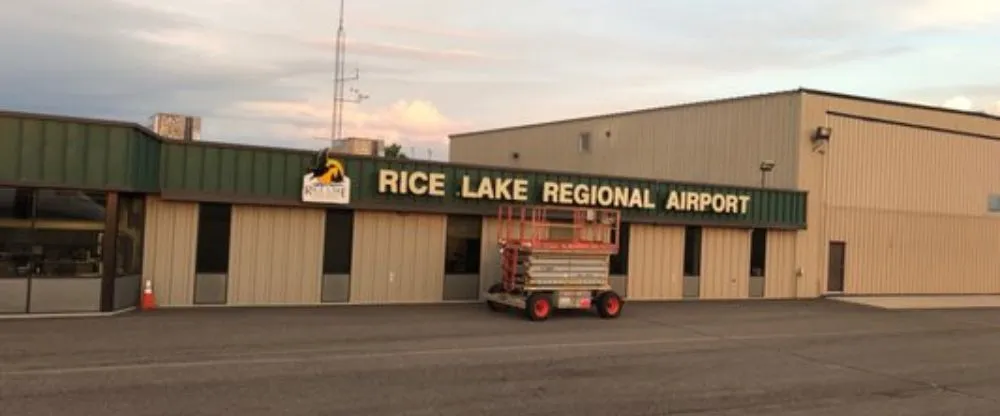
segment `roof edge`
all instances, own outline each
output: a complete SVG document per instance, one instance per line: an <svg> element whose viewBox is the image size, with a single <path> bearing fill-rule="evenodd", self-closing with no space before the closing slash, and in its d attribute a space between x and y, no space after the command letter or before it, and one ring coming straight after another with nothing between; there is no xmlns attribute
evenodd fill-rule
<svg viewBox="0 0 1000 416"><path fill-rule="evenodd" d="M866 96L835 92L823 90L807 88L801 88L799 92L809 95L816 95L886 105L952 114L959 115L970 116L992 120L1000 121L1000 115L995 115L982 111L962 110L924 104Z"/></svg>
<svg viewBox="0 0 1000 416"><path fill-rule="evenodd" d="M814 95L916 109L968 116L1000 121L1000 115L995 115L979 111L971 111L952 109L944 107L921 104L910 102L843 93L803 87L790 90L783 90L731 97L689 102L602 114L509 126L450 134L449 139L461 138L483 134L554 125L565 123L593 120L609 117L615 117L700 106L793 94Z"/></svg>
<svg viewBox="0 0 1000 416"><path fill-rule="evenodd" d="M802 93L802 88L776 91L730 97L685 102L660 106L598 114L562 119L530 123L450 134L447 138L452 139L482 134L553 125L565 123L594 120L609 117L616 117L660 111L693 107L746 100L763 98Z"/></svg>

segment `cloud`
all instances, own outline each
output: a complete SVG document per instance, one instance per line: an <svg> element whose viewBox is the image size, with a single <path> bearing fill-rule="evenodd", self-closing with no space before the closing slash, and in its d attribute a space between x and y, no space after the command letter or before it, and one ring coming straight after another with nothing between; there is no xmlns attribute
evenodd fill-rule
<svg viewBox="0 0 1000 416"><path fill-rule="evenodd" d="M383 19L362 19L351 23L373 29L396 33L400 34L421 35L452 39L457 38L475 40L497 39L503 36L491 31L466 29L446 26L422 25L398 21L387 21Z"/></svg>
<svg viewBox="0 0 1000 416"><path fill-rule="evenodd" d="M705 0L693 3L634 0L626 8L611 0L514 0L486 5L465 0L368 0L347 2L348 70L360 68L361 78L355 85L372 97L360 106L348 105L345 132L436 146L447 133L805 85L822 78L824 88L894 98L902 95L937 104L962 95L976 108L986 108L1000 98L992 78L1000 69L989 59L1000 22L992 2L901 0L810 0ZM313 136L328 137L337 1L287 0L280 4L263 0L36 0L8 3L0 14L0 56L13 57L0 66L0 108L142 121L157 110L202 115L205 139L315 147ZM922 85L937 85L938 91L913 92ZM931 47L948 55L930 55Z"/></svg>
<svg viewBox="0 0 1000 416"><path fill-rule="evenodd" d="M408 143L447 144L447 134L470 127L469 123L454 120L446 116L431 102L424 100L399 100L389 105L373 109L357 104L345 103L343 119L343 136L354 137L382 138L390 141L403 141ZM223 113L232 118L242 118L267 123L269 129L275 134L298 139L330 137L332 110L330 102L315 101L255 101L238 103Z"/></svg>
<svg viewBox="0 0 1000 416"><path fill-rule="evenodd" d="M973 102L969 98L962 96L957 96L944 101L943 107L956 110L969 111L973 110Z"/></svg>
<svg viewBox="0 0 1000 416"><path fill-rule="evenodd" d="M993 0L910 0L897 16L897 23L900 28L910 30L921 30L945 28L968 28L976 26L996 24L1000 14L1000 2Z"/></svg>
<svg viewBox="0 0 1000 416"><path fill-rule="evenodd" d="M380 56L392 58L411 59L426 61L434 61L440 63L458 61L479 61L497 59L481 52L459 49L436 49L391 43L356 41L349 39L345 42L351 54ZM335 40L317 42L332 49L335 45Z"/></svg>

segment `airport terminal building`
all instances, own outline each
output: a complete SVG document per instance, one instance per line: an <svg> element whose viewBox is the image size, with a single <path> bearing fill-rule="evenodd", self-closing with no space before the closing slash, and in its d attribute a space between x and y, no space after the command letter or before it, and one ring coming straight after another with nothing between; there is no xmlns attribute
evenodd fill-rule
<svg viewBox="0 0 1000 416"><path fill-rule="evenodd" d="M478 301L486 287L500 278L495 212L501 203L612 207L623 210L622 251L611 259L613 286L630 300L659 300L812 298L832 294L1000 293L1000 166L1000 120L988 116L802 90L457 135L451 137L451 163L332 154L170 139L131 123L10 112L0 113L0 314L110 312L136 306L142 281L151 280L161 307L428 303Z"/></svg>

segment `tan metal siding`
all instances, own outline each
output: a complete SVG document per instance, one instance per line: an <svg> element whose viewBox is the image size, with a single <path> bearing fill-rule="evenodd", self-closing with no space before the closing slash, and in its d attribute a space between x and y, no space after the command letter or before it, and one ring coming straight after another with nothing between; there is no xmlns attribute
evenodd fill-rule
<svg viewBox="0 0 1000 416"><path fill-rule="evenodd" d="M837 208L831 211L831 240L846 242L845 261L845 294L965 294L1000 293L1000 221L988 218L967 216L961 217L936 214L904 213L855 208Z"/></svg>
<svg viewBox="0 0 1000 416"><path fill-rule="evenodd" d="M450 160L456 162L625 176L757 186L760 182L759 162L766 159L776 160L777 166L768 179L769 186L794 187L797 168L797 148L798 98L797 94L781 94L648 111L509 129L454 137L450 142ZM577 151L579 135L590 131L592 152L583 154ZM511 159L511 152L519 152L518 160Z"/></svg>
<svg viewBox="0 0 1000 416"><path fill-rule="evenodd" d="M739 299L748 298L749 292L750 240L750 231L743 229L733 229L703 228L703 266L701 280L701 299Z"/></svg>
<svg viewBox="0 0 1000 416"><path fill-rule="evenodd" d="M989 193L1000 193L1000 141L986 140L973 137L842 117L830 116L829 121L837 138L831 142L828 155L830 166L830 184L828 201L831 206L858 207L906 212L941 213L978 216L985 213Z"/></svg>
<svg viewBox="0 0 1000 416"><path fill-rule="evenodd" d="M798 281L796 274L796 261L795 254L797 239L797 231L781 231L769 230L767 237L765 292L765 298L792 298L796 297Z"/></svg>
<svg viewBox="0 0 1000 416"><path fill-rule="evenodd" d="M863 211L880 219L893 212L900 217L894 221L912 221L915 227L922 215L934 215L941 224L953 223L956 228L977 215L982 218L987 205L986 193L997 190L997 166L988 162L997 159L997 141L932 131L925 129L865 121L828 114L835 112L941 129L951 129L976 134L1000 136L1000 122L982 117L816 95L804 95L802 99L802 111L799 131L800 151L799 189L809 189L807 221L809 228L800 232L797 257L803 272L799 296L815 296L825 291L828 261L828 245L836 233L852 240L847 242L847 264L851 269L845 283L848 291L868 290L850 281L857 278L876 279L871 285L894 294L899 290L920 290L919 285L911 287L907 276L871 272L887 265L858 264L857 250L886 250L875 228L864 229L861 224L873 225L872 219L857 218L855 223L834 228L834 224L848 224L845 212L854 212L851 218ZM935 251L911 252L909 260L917 263L932 258L954 269L938 279L953 281L949 287L980 287L975 281L985 276L966 277L956 271L979 261L970 254L949 259ZM833 126L833 135L829 145L815 150L809 139L815 128L822 125ZM881 279L902 279L896 283L876 283ZM983 222L982 229L992 229L990 223ZM974 279L965 283L954 280ZM996 253L985 247L983 252Z"/></svg>
<svg viewBox="0 0 1000 416"><path fill-rule="evenodd" d="M980 116L943 111L937 111L908 106L892 105L876 102L849 99L837 97L806 94L804 102L811 111L807 114L811 117L822 116L825 111L845 113L912 124L985 135L1000 136L1000 121ZM833 135L839 134L834 130ZM815 114L818 109L820 114Z"/></svg>
<svg viewBox="0 0 1000 416"><path fill-rule="evenodd" d="M162 306L189 306L193 304L195 264L198 218L198 207L196 203L164 201L154 196L147 196L146 201L146 213L143 258L143 277L152 281L158 303Z"/></svg>
<svg viewBox="0 0 1000 416"><path fill-rule="evenodd" d="M628 295L629 300L669 300L682 298L683 276L684 228L648 225L633 224L630 231L631 235L630 239Z"/></svg>
<svg viewBox="0 0 1000 416"><path fill-rule="evenodd" d="M289 208L233 205L227 304L236 305L317 304L320 300L320 283L321 279L325 213L318 209Z"/></svg>
<svg viewBox="0 0 1000 416"><path fill-rule="evenodd" d="M443 290L446 225L446 215L406 214L402 213L358 211L355 217L351 283L351 303L426 303L443 301Z"/></svg>

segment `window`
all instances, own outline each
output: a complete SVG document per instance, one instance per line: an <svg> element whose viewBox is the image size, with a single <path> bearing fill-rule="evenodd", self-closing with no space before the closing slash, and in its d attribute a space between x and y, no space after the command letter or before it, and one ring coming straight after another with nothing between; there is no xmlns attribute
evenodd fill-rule
<svg viewBox="0 0 1000 416"><path fill-rule="evenodd" d="M354 211L339 209L327 209L326 216L324 237L323 274L350 274L352 262L353 238Z"/></svg>
<svg viewBox="0 0 1000 416"><path fill-rule="evenodd" d="M765 276L766 268L767 229L758 229L756 228L752 230L751 237L751 253L750 276L757 277L761 277Z"/></svg>
<svg viewBox="0 0 1000 416"><path fill-rule="evenodd" d="M702 228L698 226L690 226L685 227L684 246L684 251L683 272L684 276L700 276L701 257L702 245Z"/></svg>
<svg viewBox="0 0 1000 416"><path fill-rule="evenodd" d="M33 239L34 235L32 227L33 194L32 190L23 188L0 188L0 278L9 277L27 277L34 271L33 260L35 254L33 248Z"/></svg>
<svg viewBox="0 0 1000 416"><path fill-rule="evenodd" d="M144 198L140 195L123 195L119 195L118 218L118 234L116 264L116 276L137 275L142 273L144 214L145 203Z"/></svg>
<svg viewBox="0 0 1000 416"><path fill-rule="evenodd" d="M477 216L449 215L447 219L446 237L445 274L478 274L480 270L480 257L482 237L482 217Z"/></svg>
<svg viewBox="0 0 1000 416"><path fill-rule="evenodd" d="M988 212L995 213L1000 212L1000 194L992 194L988 196Z"/></svg>
<svg viewBox="0 0 1000 416"><path fill-rule="evenodd" d="M609 274L614 275L627 275L628 271L630 230L630 224L622 222L619 234L619 253L610 257Z"/></svg>
<svg viewBox="0 0 1000 416"><path fill-rule="evenodd" d="M580 134L578 142L578 151L584 153L589 153L591 150L591 135L588 131Z"/></svg>
<svg viewBox="0 0 1000 416"><path fill-rule="evenodd" d="M198 229L196 255L196 263L195 272L207 274L224 274L228 272L230 242L231 212L231 204L200 203L199 208Z"/></svg>
<svg viewBox="0 0 1000 416"><path fill-rule="evenodd" d="M101 243L105 232L105 210L107 195L102 192L88 192L69 190L14 188L0 188L0 277L87 277L100 278L103 273L103 251Z"/></svg>

